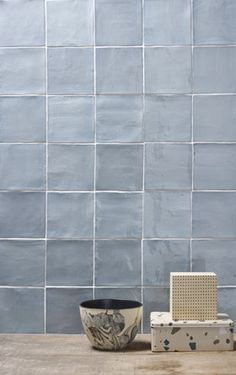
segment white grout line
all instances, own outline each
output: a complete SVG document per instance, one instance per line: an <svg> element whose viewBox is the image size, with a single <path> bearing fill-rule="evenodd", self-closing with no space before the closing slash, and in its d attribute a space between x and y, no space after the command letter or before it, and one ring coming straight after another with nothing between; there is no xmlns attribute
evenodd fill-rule
<svg viewBox="0 0 236 375"><path fill-rule="evenodd" d="M94 192L94 190L88 190L84 191L80 190L71 190L67 191L63 190L34 190L26 189L28 190L18 189L13 190L7 189L0 189L0 194L14 194L19 193L42 194L85 194L92 195ZM192 188L186 189L154 189L146 188L145 190L150 193L154 192L173 193L177 193L182 192L191 194L202 193L236 193L236 189L232 190L233 189L223 189L219 190L213 189L209 190L203 189L190 189ZM143 192L143 190L116 190L117 191L109 190L96 190L96 194L140 194L140 196Z"/></svg>
<svg viewBox="0 0 236 375"><path fill-rule="evenodd" d="M112 237L114 238L97 238L96 241L151 241L190 241L192 237L176 237L178 238L172 237L159 237L127 238L116 238ZM68 238L64 237L54 238L34 238L26 237L28 238L4 237L0 237L0 241L93 241L93 238L84 238L72 237ZM194 237L196 238L192 238L192 241L226 241L236 241L236 237L198 237L200 238Z"/></svg>
<svg viewBox="0 0 236 375"><path fill-rule="evenodd" d="M37 290L54 289L93 289L93 285L47 285L46 288L42 286L14 285L2 285L1 284L0 289L39 289ZM169 289L169 284L167 283L163 285L108 285L96 286L96 289L145 289ZM236 289L236 285L219 285L218 284L217 289L222 289L226 288L231 289Z"/></svg>
<svg viewBox="0 0 236 375"><path fill-rule="evenodd" d="M122 146L132 146L136 147L138 145L143 145L143 143L148 144L153 144L180 145L184 144L185 145L194 144L199 145L197 144L212 145L225 145L223 144L230 145L235 145L236 141L193 141L189 140L191 141L156 141L134 142L96 142L96 145L111 146L109 145ZM61 141L63 142L47 142L47 143L50 147L53 146L93 146L95 142L67 142ZM3 145L45 145L45 142L1 142L0 140L0 146Z"/></svg>
<svg viewBox="0 0 236 375"><path fill-rule="evenodd" d="M144 118L143 120L145 105L145 95L144 97L145 89L145 59L144 38L144 0L142 0L142 54L142 125L143 147L143 156L142 163L143 161L142 170L143 175L142 178L142 228L141 249L141 276L140 274L141 282L141 303L143 304L144 300L143 287L144 278L143 273L143 260L144 256L143 252L144 244L144 202L145 180L145 149ZM144 319L142 316L141 323L141 333L143 333L143 329Z"/></svg>
<svg viewBox="0 0 236 375"><path fill-rule="evenodd" d="M48 192L47 194L48 188L48 57L47 36L47 4L46 0L45 1L45 61L46 71L45 75L46 79L46 93L45 97L46 119L46 167L45 171L46 175L46 184L45 205L45 266L44 273L45 271L44 288L44 333L46 333L46 320L47 318L46 313L47 309L46 302L46 296L47 274L47 239L48 233L47 235L48 229L47 225L48 221L47 219L48 203Z"/></svg>
<svg viewBox="0 0 236 375"><path fill-rule="evenodd" d="M75 46L67 45L50 45L46 46L49 48L56 49L139 49L143 48L143 44L137 45L97 45L93 44L91 45L73 45ZM192 48L190 47L197 48L236 48L236 44L196 44L196 42L193 46L193 44L183 44L175 45L171 44L155 45L151 45L145 44L144 47L152 49L157 48L164 48L168 49L177 48ZM0 50L29 49L43 49L45 45L31 46L24 46L18 45L20 46L0 46Z"/></svg>
<svg viewBox="0 0 236 375"><path fill-rule="evenodd" d="M150 96L173 97L192 96L236 96L236 92L219 92L193 93L193 94L189 92L178 93L158 92L145 92L145 95ZM45 97L45 93L16 93L12 92L12 93L0 94L0 98L9 97L7 98L16 97ZM46 95L49 97L59 97L57 98L64 97L92 97L95 95L91 93L76 94L72 93L66 93L68 94L62 93L60 94L54 93ZM114 93L107 92L105 93L97 93L96 95L101 97L108 96L141 96L142 94L141 92L137 93L138 92L130 93L118 93L120 92Z"/></svg>
<svg viewBox="0 0 236 375"><path fill-rule="evenodd" d="M144 241L171 241L190 241L194 242L201 241L216 241L214 242L236 241L236 237L225 238L221 237L208 237L190 238L183 237L179 238L167 237L162 237L152 238L144 237L142 238L97 238L96 241ZM0 237L0 241L4 242L13 241L48 241L46 242L55 241L63 242L76 241L80 242L83 241L93 241L93 238L72 238L74 237L66 238L32 238L28 238L30 237L24 238L16 238L14 237L10 238L4 237Z"/></svg>
<svg viewBox="0 0 236 375"><path fill-rule="evenodd" d="M191 31L190 29L191 41L191 85L192 89L191 104L191 146L192 151L191 156L192 156L191 161L192 166L191 169L191 198L190 196L191 202L191 219L190 217L191 222L190 224L191 228L190 249L189 259L190 265L189 263L190 273L193 269L192 254L192 248L193 228L193 199L194 179L194 151L193 138L194 140L193 133L193 0L191 0L190 7L190 25Z"/></svg>
<svg viewBox="0 0 236 375"><path fill-rule="evenodd" d="M96 50L95 46L96 42L96 10L95 12L96 4L96 0L93 0L94 14L94 202L93 223L93 299L95 299L95 291L96 277L95 273L96 267L95 261L96 263L96 209L96 147L96 116L96 64Z"/></svg>

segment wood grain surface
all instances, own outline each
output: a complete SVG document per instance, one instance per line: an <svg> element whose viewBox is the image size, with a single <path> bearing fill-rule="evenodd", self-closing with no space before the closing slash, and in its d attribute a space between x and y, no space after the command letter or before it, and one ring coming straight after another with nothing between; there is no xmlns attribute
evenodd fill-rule
<svg viewBox="0 0 236 375"><path fill-rule="evenodd" d="M131 344L127 350L120 352L104 352L92 349L85 336L81 335L14 335L0 334L0 375L99 375L190 375L236 375L236 357L235 352L226 352L152 353L150 349L150 335L138 335L135 341Z"/></svg>

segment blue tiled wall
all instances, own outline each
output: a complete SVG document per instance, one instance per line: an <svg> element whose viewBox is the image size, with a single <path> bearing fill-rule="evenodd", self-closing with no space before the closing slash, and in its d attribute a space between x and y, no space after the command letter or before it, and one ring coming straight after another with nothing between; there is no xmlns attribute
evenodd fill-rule
<svg viewBox="0 0 236 375"><path fill-rule="evenodd" d="M236 0L0 0L0 332L80 333L79 303L84 299L110 297L139 299L144 302L144 320L142 325L145 332L149 330L149 311L169 309L169 271L215 271L218 275L220 311L227 312L236 320L236 116Z"/></svg>

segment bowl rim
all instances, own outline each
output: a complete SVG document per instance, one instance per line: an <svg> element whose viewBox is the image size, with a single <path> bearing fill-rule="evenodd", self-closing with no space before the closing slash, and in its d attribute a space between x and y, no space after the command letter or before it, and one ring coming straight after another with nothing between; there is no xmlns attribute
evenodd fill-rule
<svg viewBox="0 0 236 375"><path fill-rule="evenodd" d="M144 305L140 302L135 300L117 299L95 299L91 300L86 300L80 303L80 307L101 310L120 310L133 309L138 308L143 306Z"/></svg>

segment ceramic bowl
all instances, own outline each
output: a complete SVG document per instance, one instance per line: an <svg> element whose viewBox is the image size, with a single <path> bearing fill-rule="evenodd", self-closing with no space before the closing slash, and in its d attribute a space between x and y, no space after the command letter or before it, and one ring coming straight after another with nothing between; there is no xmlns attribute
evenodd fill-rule
<svg viewBox="0 0 236 375"><path fill-rule="evenodd" d="M142 314L142 305L140 302L128 300L110 299L99 299L93 300L86 301L80 304L80 314L83 327L86 334L93 347L102 350L120 350L126 347L135 337L137 333Z"/></svg>

